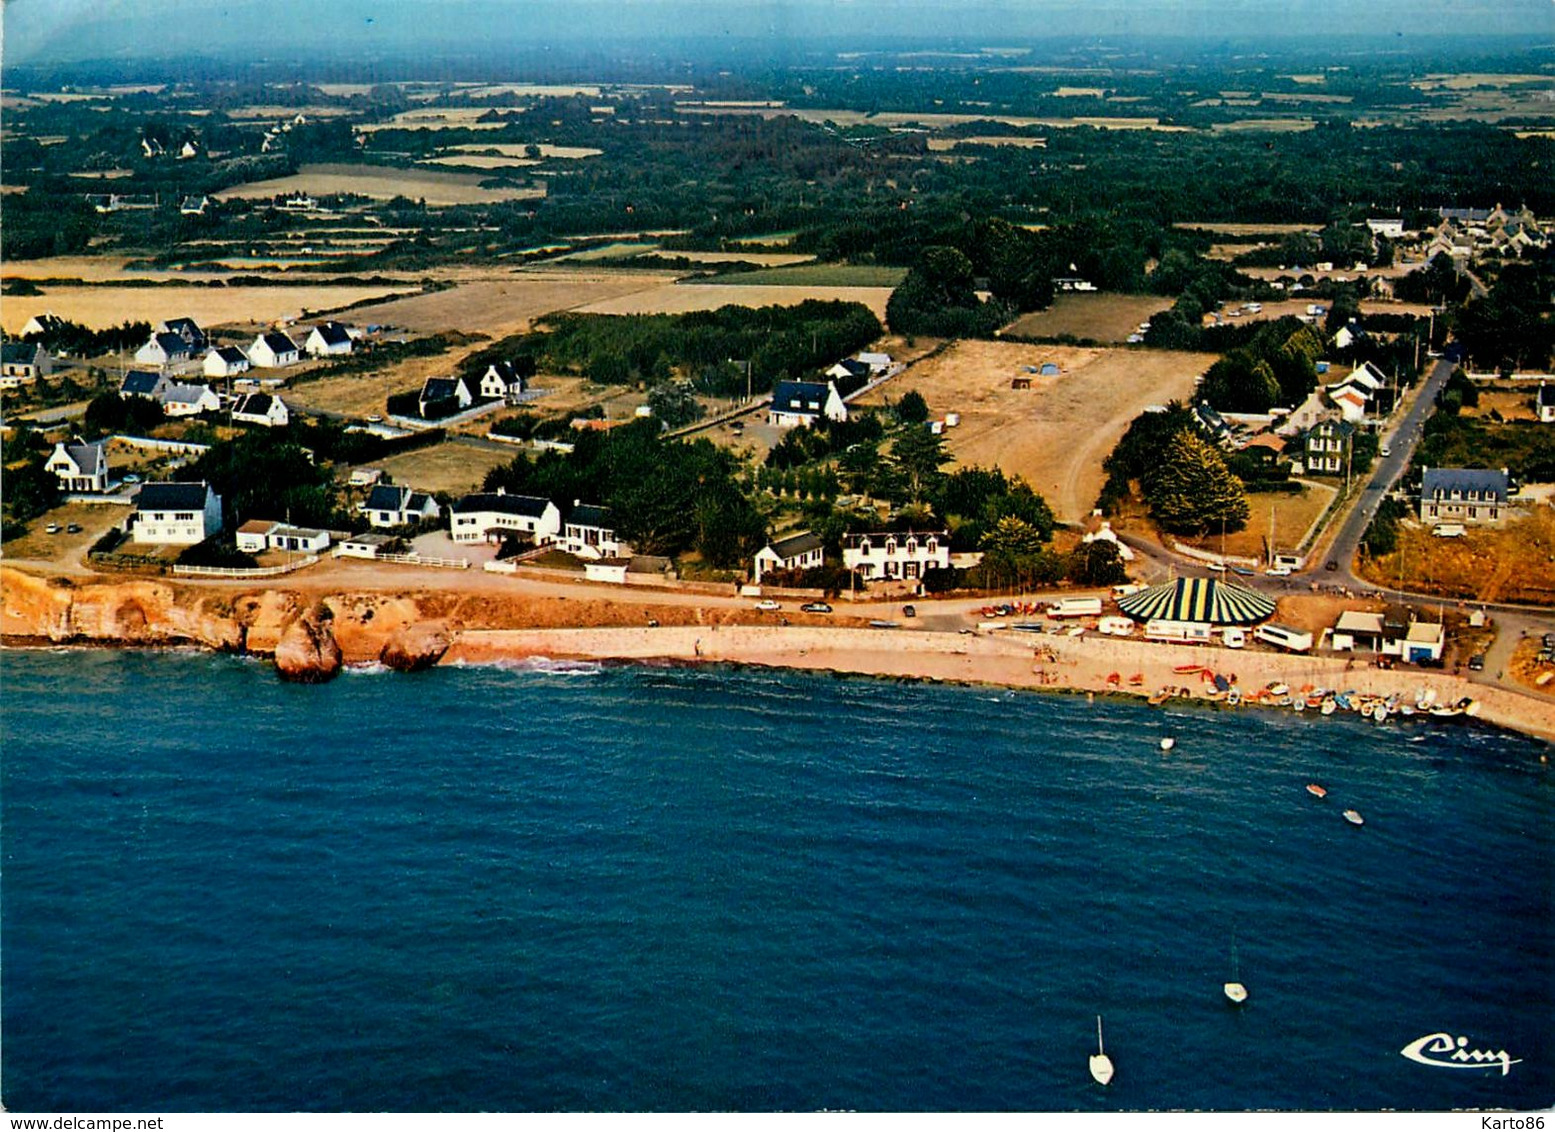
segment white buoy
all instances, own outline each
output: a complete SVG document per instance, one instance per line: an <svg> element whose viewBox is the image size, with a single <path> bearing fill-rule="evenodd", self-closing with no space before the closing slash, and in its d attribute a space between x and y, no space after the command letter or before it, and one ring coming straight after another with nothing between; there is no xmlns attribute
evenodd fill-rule
<svg viewBox="0 0 1555 1132"><path fill-rule="evenodd" d="M1175 747L1175 739L1171 737L1165 737L1160 740L1160 749L1164 752L1169 752Z"/></svg>

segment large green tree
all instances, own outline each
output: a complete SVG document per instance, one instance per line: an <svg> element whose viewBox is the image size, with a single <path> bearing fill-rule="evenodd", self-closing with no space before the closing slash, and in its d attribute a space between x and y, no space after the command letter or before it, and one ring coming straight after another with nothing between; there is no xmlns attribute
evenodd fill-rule
<svg viewBox="0 0 1555 1132"><path fill-rule="evenodd" d="M1144 476L1143 483L1146 501L1156 522L1166 530L1182 534L1199 535L1211 530L1237 531L1247 524L1249 510L1242 482L1230 472L1219 451L1191 431L1183 430L1175 435L1161 454L1159 462Z"/></svg>

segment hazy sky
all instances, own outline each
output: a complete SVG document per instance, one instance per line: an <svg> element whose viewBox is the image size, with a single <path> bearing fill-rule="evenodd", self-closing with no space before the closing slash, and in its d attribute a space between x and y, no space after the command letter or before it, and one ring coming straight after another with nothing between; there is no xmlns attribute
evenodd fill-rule
<svg viewBox="0 0 1555 1132"><path fill-rule="evenodd" d="M994 45L1012 41L1071 36L1193 36L1211 42L1273 36L1349 35L1411 37L1506 35L1525 37L1527 46L1555 43L1555 0L1277 0L754 0L33 0L3 0L4 62L13 63L95 59L170 58L184 53L227 55L237 51L274 60L324 55L440 53L597 42L618 46L638 40L731 36L746 40L852 39L862 48L890 37L945 37Z"/></svg>

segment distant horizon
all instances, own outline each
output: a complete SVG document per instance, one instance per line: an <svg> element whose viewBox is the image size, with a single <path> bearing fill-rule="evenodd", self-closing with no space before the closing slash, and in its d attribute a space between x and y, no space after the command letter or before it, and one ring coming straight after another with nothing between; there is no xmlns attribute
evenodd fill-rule
<svg viewBox="0 0 1555 1132"><path fill-rule="evenodd" d="M1310 51L1327 44L1336 57L1357 48L1403 54L1470 55L1500 48L1516 54L1548 54L1541 66L1555 78L1555 4L1552 0L1380 1L1336 19L1331 5L1321 0L1110 0L947 0L898 5L879 0L763 0L757 3L719 3L714 0L343 0L329 7L328 35L276 35L276 27L318 28L318 9L302 0L11 0L1 10L5 67L125 66L194 60L229 61L307 69L311 62L424 61L431 71L450 61L501 60L502 55L594 51L656 58L768 58L923 49L963 52L1117 47L1169 55Z"/></svg>

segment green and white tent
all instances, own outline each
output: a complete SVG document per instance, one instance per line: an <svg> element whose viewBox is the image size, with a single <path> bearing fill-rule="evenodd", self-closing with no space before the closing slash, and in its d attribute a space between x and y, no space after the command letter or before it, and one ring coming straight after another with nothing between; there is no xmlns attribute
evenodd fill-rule
<svg viewBox="0 0 1555 1132"><path fill-rule="evenodd" d="M1177 579L1122 598L1117 602L1122 612L1139 621L1145 622L1158 620L1226 625L1243 625L1263 621L1275 612L1275 601L1249 588L1213 579L1193 577Z"/></svg>

